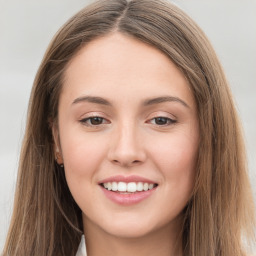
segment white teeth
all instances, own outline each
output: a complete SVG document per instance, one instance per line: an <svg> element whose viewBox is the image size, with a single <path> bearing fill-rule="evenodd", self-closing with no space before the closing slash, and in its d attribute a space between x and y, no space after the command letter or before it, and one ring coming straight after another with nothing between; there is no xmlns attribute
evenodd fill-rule
<svg viewBox="0 0 256 256"><path fill-rule="evenodd" d="M144 183L143 187L144 191L146 191L150 188L149 187L148 183Z"/></svg>
<svg viewBox="0 0 256 256"><path fill-rule="evenodd" d="M143 191L143 183L142 182L138 182L137 185L137 190L139 191Z"/></svg>
<svg viewBox="0 0 256 256"><path fill-rule="evenodd" d="M135 192L136 190L136 183L134 182L130 182L129 184L128 182L127 188L127 192Z"/></svg>
<svg viewBox="0 0 256 256"><path fill-rule="evenodd" d="M148 188L149 190L153 188L153 184L149 184Z"/></svg>
<svg viewBox="0 0 256 256"><path fill-rule="evenodd" d="M118 185L117 190L120 192L126 192L127 191L127 187L126 183L122 182L119 182Z"/></svg>
<svg viewBox="0 0 256 256"><path fill-rule="evenodd" d="M140 191L138 192L150 190L154 188L154 184L153 183L149 183L137 182L139 183L133 182L126 183L124 182L106 182L108 183L103 183L104 188L108 190L123 192L133 192Z"/></svg>
<svg viewBox="0 0 256 256"><path fill-rule="evenodd" d="M118 186L117 182L112 182L112 191L117 191L118 187Z"/></svg>

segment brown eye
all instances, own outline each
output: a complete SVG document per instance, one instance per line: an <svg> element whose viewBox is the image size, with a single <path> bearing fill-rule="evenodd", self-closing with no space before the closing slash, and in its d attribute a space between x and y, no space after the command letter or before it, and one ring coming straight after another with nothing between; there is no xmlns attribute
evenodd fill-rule
<svg viewBox="0 0 256 256"><path fill-rule="evenodd" d="M103 118L99 117L93 117L89 119L91 120L90 121L92 125L98 125L102 124L103 120Z"/></svg>
<svg viewBox="0 0 256 256"><path fill-rule="evenodd" d="M90 126L96 126L106 123L106 120L104 118L97 116L92 116L94 117L89 117L81 120L79 121L85 125Z"/></svg>
<svg viewBox="0 0 256 256"><path fill-rule="evenodd" d="M158 125L166 125L168 123L168 119L163 117L159 117L155 118L155 123Z"/></svg>
<svg viewBox="0 0 256 256"><path fill-rule="evenodd" d="M157 125L162 126L170 125L176 123L176 120L171 119L166 117L158 117L151 119L150 122Z"/></svg>

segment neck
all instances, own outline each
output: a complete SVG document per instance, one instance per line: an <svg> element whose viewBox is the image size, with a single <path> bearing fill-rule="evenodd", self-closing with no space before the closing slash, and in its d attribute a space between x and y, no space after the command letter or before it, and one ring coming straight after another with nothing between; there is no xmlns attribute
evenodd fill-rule
<svg viewBox="0 0 256 256"><path fill-rule="evenodd" d="M178 227L173 228L173 224L167 225L165 227L148 234L141 237L120 237L114 236L106 232L99 227L90 222L84 224L87 255L89 256L114 255L131 256L129 255L152 256L158 255L165 256L182 256L182 251L181 234L177 234L177 228ZM178 225L175 223L176 227ZM175 230L176 232L172 232Z"/></svg>

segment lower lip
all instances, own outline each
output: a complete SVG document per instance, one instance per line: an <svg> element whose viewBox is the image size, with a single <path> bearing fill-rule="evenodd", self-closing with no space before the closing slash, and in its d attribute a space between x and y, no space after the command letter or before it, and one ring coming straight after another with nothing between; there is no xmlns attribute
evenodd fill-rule
<svg viewBox="0 0 256 256"><path fill-rule="evenodd" d="M132 193L126 194L111 191L106 189L101 186L100 186L106 197L113 201L114 202L121 205L129 205L136 204L144 200L154 193L157 187L154 188L146 191Z"/></svg>

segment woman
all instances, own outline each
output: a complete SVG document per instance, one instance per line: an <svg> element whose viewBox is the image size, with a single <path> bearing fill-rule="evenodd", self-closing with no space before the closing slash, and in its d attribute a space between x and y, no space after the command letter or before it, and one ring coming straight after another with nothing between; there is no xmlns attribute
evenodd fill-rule
<svg viewBox="0 0 256 256"><path fill-rule="evenodd" d="M176 7L168 3L156 0L106 0L96 2L78 13L61 28L49 46L35 79L30 101L27 126L20 159L20 166L13 215L3 255L76 255L82 234L85 239L87 255L168 255L221 256L246 255L243 240L249 241L253 236L255 221L252 195L247 175L243 143L238 120L227 82L213 49L203 33L189 17Z"/></svg>

